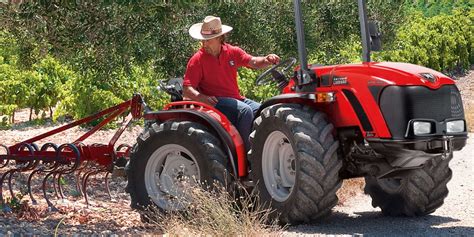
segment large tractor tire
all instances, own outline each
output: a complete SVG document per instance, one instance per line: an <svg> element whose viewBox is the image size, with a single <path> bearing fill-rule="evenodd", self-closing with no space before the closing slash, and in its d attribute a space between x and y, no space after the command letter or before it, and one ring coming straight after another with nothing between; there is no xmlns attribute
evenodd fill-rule
<svg viewBox="0 0 474 237"><path fill-rule="evenodd" d="M407 171L401 178L392 178L378 179L374 177L365 177L366 185L364 191L372 197L372 205L375 207L380 207L384 215L391 216L421 216L429 214L433 212L443 204L445 199L448 194L447 184L452 176L452 172L448 165L452 155L449 159L443 160L439 158L433 159L426 164L423 168Z"/></svg>
<svg viewBox="0 0 474 237"><path fill-rule="evenodd" d="M186 121L168 121L160 124L155 123L144 131L137 139L137 143L132 150L130 162L127 172L128 181L127 190L131 196L131 208L145 210L151 205L157 206L160 212L183 210L191 199L186 193L197 184L205 188L228 185L230 181L227 158L221 149L220 142L200 124Z"/></svg>
<svg viewBox="0 0 474 237"><path fill-rule="evenodd" d="M342 162L337 153L339 144L333 137L333 125L327 122L324 113L312 110L308 107L290 104L277 104L264 109L261 114L254 122L254 130L250 137L252 147L249 154L251 165L251 172L260 200L261 204L272 209L272 217L278 217L282 224L294 224L311 221L325 216L329 214L338 201L336 194L341 185L341 180L339 176L339 171L342 166Z"/></svg>

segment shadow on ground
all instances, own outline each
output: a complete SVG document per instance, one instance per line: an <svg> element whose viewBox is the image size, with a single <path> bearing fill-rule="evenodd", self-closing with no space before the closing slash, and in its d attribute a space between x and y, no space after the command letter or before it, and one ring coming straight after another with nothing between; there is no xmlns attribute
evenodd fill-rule
<svg viewBox="0 0 474 237"><path fill-rule="evenodd" d="M448 217L432 215L421 217L388 217L384 216L379 212L358 212L354 214L358 216L350 216L346 213L336 212L331 217L309 225L302 225L290 227L287 231L297 234L314 234L318 233L328 235L347 235L362 234L365 236L414 236L447 236L451 235L460 236L474 236L474 227L470 226L462 226L448 227L438 226L451 222L457 222L461 220Z"/></svg>

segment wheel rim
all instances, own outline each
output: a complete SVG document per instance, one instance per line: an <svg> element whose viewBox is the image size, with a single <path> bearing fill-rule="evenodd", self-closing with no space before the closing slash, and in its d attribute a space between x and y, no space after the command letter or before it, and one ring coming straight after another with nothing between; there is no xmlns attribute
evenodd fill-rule
<svg viewBox="0 0 474 237"><path fill-rule="evenodd" d="M264 182L267 190L274 200L281 202L285 201L289 196L295 183L296 169L296 161L293 149L286 135L279 131L273 131L267 138L264 144L262 155L262 170Z"/></svg>
<svg viewBox="0 0 474 237"><path fill-rule="evenodd" d="M167 144L156 150L149 158L145 171L145 187L152 201L161 208L167 210L182 210L191 200L186 191L197 185L200 178L200 172L195 158L190 151L180 145L174 144Z"/></svg>

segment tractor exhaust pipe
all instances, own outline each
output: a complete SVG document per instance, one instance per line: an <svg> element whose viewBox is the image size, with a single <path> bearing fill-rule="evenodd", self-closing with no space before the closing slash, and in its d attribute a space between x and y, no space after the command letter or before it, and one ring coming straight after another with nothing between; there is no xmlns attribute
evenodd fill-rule
<svg viewBox="0 0 474 237"><path fill-rule="evenodd" d="M301 1L299 0L294 0L295 17L295 21L297 38L298 52L300 64L301 64L300 69L298 73L298 85L303 85L311 83L311 78L309 72L307 61L307 56L304 35L304 31L302 15L301 6Z"/></svg>
<svg viewBox="0 0 474 237"><path fill-rule="evenodd" d="M359 16L361 35L362 45L362 61L365 62L369 62L371 61L370 52L370 43L371 45L370 39L370 35L367 18L367 8L365 0L358 0L358 4Z"/></svg>

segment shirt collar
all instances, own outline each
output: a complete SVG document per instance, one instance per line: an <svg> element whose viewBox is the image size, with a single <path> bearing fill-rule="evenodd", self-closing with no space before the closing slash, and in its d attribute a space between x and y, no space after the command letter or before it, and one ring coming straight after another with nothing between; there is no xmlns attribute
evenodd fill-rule
<svg viewBox="0 0 474 237"><path fill-rule="evenodd" d="M228 50L229 45L226 43L224 43L221 47L221 55L223 52L227 52ZM203 54L211 56L213 56L208 53L207 53L203 47L201 47L200 50Z"/></svg>

